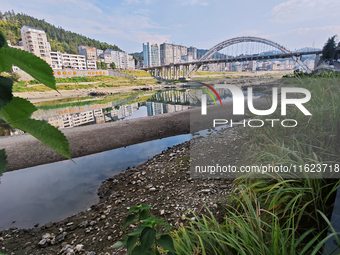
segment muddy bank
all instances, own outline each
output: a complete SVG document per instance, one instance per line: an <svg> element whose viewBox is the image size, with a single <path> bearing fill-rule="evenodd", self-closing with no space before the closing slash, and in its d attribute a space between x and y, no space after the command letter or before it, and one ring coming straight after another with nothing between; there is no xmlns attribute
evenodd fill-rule
<svg viewBox="0 0 340 255"><path fill-rule="evenodd" d="M51 223L31 229L17 229L13 227L8 230L0 232L0 244L5 254L32 254L36 255L43 254L74 254L101 255L124 254L124 251L117 251L112 248L113 244L124 236L127 232L122 230L127 211L136 204L147 204L152 206L152 214L167 221L176 228L188 222L184 217L193 218L191 211L198 215L207 212L205 205L219 218L223 217L221 208L230 194L235 188L230 179L191 179L189 166L190 160L190 143L186 142L168 149L157 155L140 166L131 168L120 174L104 181L98 192L100 202L85 211L55 223ZM245 139L236 128L219 131L213 138L216 142L220 141L224 145L223 149L228 156L230 164L242 165L241 146ZM197 138L202 141L210 139L210 137ZM130 227L127 231L131 232L137 227Z"/></svg>

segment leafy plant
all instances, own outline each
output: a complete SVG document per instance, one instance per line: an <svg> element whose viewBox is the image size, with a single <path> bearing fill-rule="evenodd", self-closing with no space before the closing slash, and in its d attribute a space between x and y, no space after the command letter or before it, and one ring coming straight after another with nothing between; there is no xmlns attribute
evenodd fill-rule
<svg viewBox="0 0 340 255"><path fill-rule="evenodd" d="M31 134L33 136L62 155L70 159L70 153L68 140L61 131L44 121L35 120L30 118L33 112L37 110L37 108L27 100L19 97L14 97L12 93L13 85L13 81L9 78L0 75L0 120L6 123L1 123L1 125L9 125L13 127L24 131ZM4 36L0 31L0 73L8 71L15 65L32 76L34 78L44 84L48 87L57 91L54 77L50 66L40 58L28 52L13 48L8 47ZM7 158L4 148L0 152L0 174L6 170L7 162Z"/></svg>
<svg viewBox="0 0 340 255"><path fill-rule="evenodd" d="M130 233L124 238L120 241L115 244L113 248L119 248L125 245L127 249L127 253L133 255L154 254L159 255L161 250L163 254L166 250L168 255L174 255L175 253L174 244L171 236L167 234L170 230L170 225L166 223L161 219L156 219L155 216L149 216L149 211L151 207L143 205L136 205L127 212L131 214L128 215L125 221L123 228L127 228L129 226L133 223L138 225L138 227L134 232Z"/></svg>

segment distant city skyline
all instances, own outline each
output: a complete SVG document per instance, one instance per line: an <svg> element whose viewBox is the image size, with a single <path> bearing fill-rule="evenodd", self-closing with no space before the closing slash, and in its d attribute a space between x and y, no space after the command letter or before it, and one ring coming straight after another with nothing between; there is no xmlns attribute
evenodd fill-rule
<svg viewBox="0 0 340 255"><path fill-rule="evenodd" d="M292 50L307 47L322 48L327 39L336 34L340 35L340 28L338 14L340 7L340 0L264 0L259 3L258 1L188 0L161 1L157 0L125 0L113 1L65 0L53 1L32 0L28 2L21 0L13 0L2 3L0 11L4 12L14 10L15 13L24 13L70 31L104 42L118 46L124 51L131 53L136 52L142 52L143 48L142 44L147 42L160 44L164 42L182 44L188 47L192 46L202 49L208 49L224 40L239 36L256 36L266 38L278 43Z"/></svg>

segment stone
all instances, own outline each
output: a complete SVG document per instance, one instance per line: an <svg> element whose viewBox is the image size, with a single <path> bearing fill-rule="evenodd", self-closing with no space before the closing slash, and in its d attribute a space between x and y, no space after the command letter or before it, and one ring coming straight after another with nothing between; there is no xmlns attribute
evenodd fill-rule
<svg viewBox="0 0 340 255"><path fill-rule="evenodd" d="M74 249L79 252L83 250L84 245L83 244L79 244L77 245L76 245Z"/></svg>
<svg viewBox="0 0 340 255"><path fill-rule="evenodd" d="M51 238L51 234L47 233L43 235L42 238L43 239L47 239Z"/></svg>
<svg viewBox="0 0 340 255"><path fill-rule="evenodd" d="M44 246L42 247L47 246L47 240L45 239L43 239L39 241L38 245L42 246Z"/></svg>

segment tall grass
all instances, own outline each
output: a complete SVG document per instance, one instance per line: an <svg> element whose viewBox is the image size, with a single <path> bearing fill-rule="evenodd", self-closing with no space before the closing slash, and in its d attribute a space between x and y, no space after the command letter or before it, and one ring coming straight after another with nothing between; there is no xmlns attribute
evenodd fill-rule
<svg viewBox="0 0 340 255"><path fill-rule="evenodd" d="M291 81L292 85L308 89L311 93L311 100L307 103L303 105L311 112L312 116L305 116L296 108L288 108L286 119L294 119L298 121L298 126L294 128L286 128L276 124L273 128L253 129L249 130L249 141L248 145L254 153L247 154L254 163L265 162L276 164L290 164L331 163L340 162L340 156L340 79L334 76L329 78L322 77L316 78L307 77L305 78L298 78ZM280 118L277 111L271 118Z"/></svg>
<svg viewBox="0 0 340 255"><path fill-rule="evenodd" d="M340 241L330 221L335 195L340 183L339 179L311 178L307 175L298 175L288 179L272 174L263 179L247 178L239 178L235 182L238 188L234 191L232 197L225 203L225 218L217 220L211 212L209 216L196 216L196 220L189 220L189 226L182 226L178 231L173 233L176 250L179 254L271 254L322 254L324 244L333 236L340 247ZM312 117L303 115L299 110L293 107L288 110L286 119L294 119L298 121L298 126L294 128L285 128L279 125L247 130L249 141L245 146L249 162L256 164L300 164L323 163L334 164L340 162L340 80L336 77L303 77L291 80L292 86L303 87L309 90L312 96L310 101L304 105L312 113ZM265 118L281 118L277 112L273 116ZM326 235L330 227L331 233Z"/></svg>

